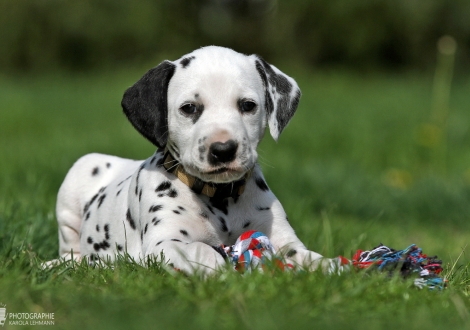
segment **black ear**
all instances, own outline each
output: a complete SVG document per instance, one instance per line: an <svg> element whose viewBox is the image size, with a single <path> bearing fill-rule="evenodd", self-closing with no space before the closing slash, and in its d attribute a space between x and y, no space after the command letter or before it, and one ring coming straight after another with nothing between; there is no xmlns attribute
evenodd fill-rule
<svg viewBox="0 0 470 330"><path fill-rule="evenodd" d="M168 136L168 122L167 117L168 113L167 98L168 84L174 73L176 66L172 63L168 61L164 61L156 67L150 70L138 81L125 91L121 104L124 112L131 123L139 132L157 147L162 148L166 145Z"/></svg>
<svg viewBox="0 0 470 330"><path fill-rule="evenodd" d="M300 89L294 79L286 75L274 66L269 64L260 57L256 55L254 56L256 68L262 79L265 89L265 98L267 117L269 127L271 135L276 141L281 133L293 116L298 106L301 95Z"/></svg>

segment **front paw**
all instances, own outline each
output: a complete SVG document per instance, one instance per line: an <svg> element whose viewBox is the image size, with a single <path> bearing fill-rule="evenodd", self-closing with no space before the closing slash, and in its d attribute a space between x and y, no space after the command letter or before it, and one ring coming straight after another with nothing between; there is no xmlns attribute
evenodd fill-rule
<svg viewBox="0 0 470 330"><path fill-rule="evenodd" d="M209 245L199 242L188 243L169 241L164 241L154 250L146 254L146 257L157 256L163 255L165 267L171 272L182 272L189 275L198 275L205 277L212 275L222 268L226 268L226 261L222 256Z"/></svg>
<svg viewBox="0 0 470 330"><path fill-rule="evenodd" d="M326 274L339 274L345 271L349 271L351 265L351 261L341 256L334 258L326 258L319 254L313 251L297 249L298 250L290 249L285 254L287 261L295 264L298 269L302 269L308 271L315 271L320 270Z"/></svg>
<svg viewBox="0 0 470 330"><path fill-rule="evenodd" d="M326 273L330 275L333 274L337 274L339 275L344 272L349 272L351 269L352 262L346 258L342 256L338 256L338 257L330 259L326 259L329 261L328 267L326 269Z"/></svg>

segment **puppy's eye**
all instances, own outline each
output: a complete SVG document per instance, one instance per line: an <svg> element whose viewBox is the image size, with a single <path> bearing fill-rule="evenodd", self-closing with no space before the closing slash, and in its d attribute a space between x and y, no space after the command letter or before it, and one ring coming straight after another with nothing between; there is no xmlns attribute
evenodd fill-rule
<svg viewBox="0 0 470 330"><path fill-rule="evenodd" d="M243 112L249 112L255 109L257 104L251 101L242 101L240 104L240 110Z"/></svg>
<svg viewBox="0 0 470 330"><path fill-rule="evenodd" d="M197 106L195 104L189 103L188 104L184 104L184 105L180 107L180 110L184 113L188 115L192 115L197 113Z"/></svg>

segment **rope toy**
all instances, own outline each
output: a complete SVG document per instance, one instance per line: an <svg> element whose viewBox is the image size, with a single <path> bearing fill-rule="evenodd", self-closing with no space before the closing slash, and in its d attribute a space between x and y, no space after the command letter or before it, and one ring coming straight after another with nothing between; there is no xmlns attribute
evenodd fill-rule
<svg viewBox="0 0 470 330"><path fill-rule="evenodd" d="M282 271L289 269L294 269L294 266L285 262L282 258L276 255L276 252L268 237L263 233L252 230L244 233L239 237L233 246L224 247L225 252L234 266L235 270L241 273L250 272L255 269L259 269L266 270L266 265L272 265Z"/></svg>
<svg viewBox="0 0 470 330"><path fill-rule="evenodd" d="M407 278L418 275L419 277L415 278L414 285L421 289L427 287L430 289L442 289L446 287L447 281L438 275L442 272L442 261L437 259L437 256L430 257L422 253L422 249L413 244L402 250L396 250L381 244L369 251L357 250L352 259L353 266L357 269L376 269L379 271L387 271L391 276L397 269L403 278Z"/></svg>
<svg viewBox="0 0 470 330"><path fill-rule="evenodd" d="M398 270L403 279L418 275L413 284L421 289L425 287L442 289L446 287L446 281L438 275L442 272L442 261L437 259L437 256L429 257L421 252L423 251L414 244L403 250L396 250L381 244L369 251L357 250L351 261L341 256L330 260L328 274L339 273L349 269L351 264L356 270L371 270L375 269L381 272L386 271L391 275ZM254 270L264 271L268 269L277 269L281 271L300 271L293 265L285 261L281 256L277 255L275 250L268 237L264 233L252 230L242 234L233 246L218 246L213 248L233 265L234 269L240 273L248 273Z"/></svg>
<svg viewBox="0 0 470 330"><path fill-rule="evenodd" d="M221 255L233 265L234 269L241 273L248 273L254 270L259 270L264 271L268 269L277 269L281 271L298 271L295 266L287 262L279 255L277 255L275 250L268 237L261 232L253 230L244 233L239 237L233 246L224 246L214 247ZM349 267L350 261L342 256L333 259L329 266L328 273L340 272Z"/></svg>

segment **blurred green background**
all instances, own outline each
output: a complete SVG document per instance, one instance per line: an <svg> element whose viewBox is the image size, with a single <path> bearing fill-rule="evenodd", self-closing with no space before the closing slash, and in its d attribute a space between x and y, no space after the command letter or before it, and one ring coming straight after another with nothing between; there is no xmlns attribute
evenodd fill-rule
<svg viewBox="0 0 470 330"><path fill-rule="evenodd" d="M457 59L461 68L468 68L470 53L470 2L466 0L357 0L353 1L329 0L308 1L304 0L159 0L130 1L126 0L3 0L0 4L0 69L14 71L48 70L52 68L64 68L74 70L84 70L155 59L164 56L179 56L203 45L215 44L233 48L241 52L261 54L270 60L288 59L310 67L321 67L333 65L349 66L355 69L427 69L435 67L435 42L442 36L448 34L454 37L459 45Z"/></svg>
<svg viewBox="0 0 470 330"><path fill-rule="evenodd" d="M67 171L77 158L89 152L100 152L140 159L148 157L155 149L134 130L121 113L120 102L123 91L151 67L167 58L175 59L196 48L211 44L226 46L247 53L258 53L298 81L303 93L298 113L277 144L267 137L260 146L260 161L270 184L292 217L294 226L300 226L323 214L337 215L359 221L397 222L461 231L470 229L470 78L470 2L465 0L400 0L314 1L238 0L174 1L74 0L0 1L0 82L1 116L0 129L2 218L16 221L15 209L37 203L52 233L57 229L53 213L56 193ZM326 244L315 249L327 253L343 253L350 245L332 247ZM56 242L50 247L38 246L48 258L55 256ZM463 247L459 243L450 249L456 253Z"/></svg>
<svg viewBox="0 0 470 330"><path fill-rule="evenodd" d="M9 311L57 313L57 328L188 328L267 328L272 329L289 327L311 329L313 325L334 329L426 328L461 329L470 326L470 266L467 255L460 256L470 238L470 0L326 0L312 1L290 0L164 0L160 1L90 0L0 0L0 303L7 303ZM98 152L145 160L156 149L135 131L122 113L120 103L123 92L149 69L165 59L174 60L196 48L211 44L226 46L248 54L257 53L297 80L303 94L297 113L276 144L267 133L259 147L260 163L269 185L281 201L299 238L311 249L331 258L341 254L350 258L357 249L368 249L381 243L400 249L414 242L426 253L442 257L450 288L441 293L412 290L407 282L368 277L353 272L342 276L325 276L317 273L251 277L223 274L207 282L192 277L170 276L157 267L147 269L123 262L110 269L63 266L52 270L42 270L38 263L57 257L58 243L54 208L57 191L72 163L85 153Z"/></svg>
<svg viewBox="0 0 470 330"><path fill-rule="evenodd" d="M313 1L239 0L173 1L77 0L8 0L0 2L0 96L2 101L0 131L2 194L7 215L15 202L33 203L33 196L25 197L40 186L44 200L37 202L47 210L51 228L56 229L53 214L56 191L72 163L83 154L96 151L125 157L144 159L155 149L132 128L121 113L119 104L123 91L151 67L167 58L175 59L196 48L211 44L230 47L245 53L258 53L297 80L303 92L299 111L277 145L268 137L260 147L261 162L269 182L290 214L303 209L309 214L298 214L299 224L325 212L366 221L407 221L426 226L430 223L446 228L469 229L470 207L470 78L470 2L465 0L401 0ZM45 255L53 257L56 246Z"/></svg>

